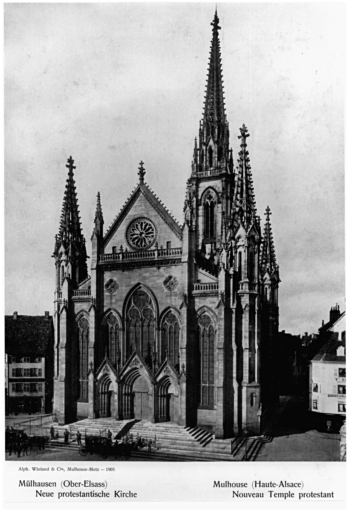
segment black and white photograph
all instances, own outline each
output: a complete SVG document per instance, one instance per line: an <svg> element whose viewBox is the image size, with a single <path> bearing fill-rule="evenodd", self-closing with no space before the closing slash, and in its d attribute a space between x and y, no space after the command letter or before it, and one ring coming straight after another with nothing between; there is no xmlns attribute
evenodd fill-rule
<svg viewBox="0 0 349 512"><path fill-rule="evenodd" d="M4 5L5 275L5 397L4 412L6 503L74 503L120 501L224 501L272 508L291 500L310 508L318 503L331 509L345 507L346 436L345 161L346 2L204 3L118 3L8 3ZM191 492L184 480L193 478L194 467L203 478ZM178 478L176 493L168 484L171 477Z"/></svg>

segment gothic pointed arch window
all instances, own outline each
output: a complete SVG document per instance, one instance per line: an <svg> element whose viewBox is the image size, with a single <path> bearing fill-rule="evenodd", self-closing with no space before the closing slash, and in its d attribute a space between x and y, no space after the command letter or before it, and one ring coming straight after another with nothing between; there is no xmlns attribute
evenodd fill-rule
<svg viewBox="0 0 349 512"><path fill-rule="evenodd" d="M78 322L78 327L77 331L78 335L78 369L79 391L78 395L79 397L79 401L84 402L88 402L88 357L89 335L89 323L86 317L83 316Z"/></svg>
<svg viewBox="0 0 349 512"><path fill-rule="evenodd" d="M198 323L199 327L198 329L200 358L199 385L199 405L204 408L213 408L215 403L214 396L214 354L215 332L213 323L211 318L207 313L203 313L200 317Z"/></svg>
<svg viewBox="0 0 349 512"><path fill-rule="evenodd" d="M170 310L165 316L162 322L161 329L161 339L160 360L163 361L167 357L173 364L178 371L179 369L179 349L180 329L179 322L176 315Z"/></svg>
<svg viewBox="0 0 349 512"><path fill-rule="evenodd" d="M105 349L107 354L108 358L115 368L117 364L120 356L120 330L118 320L114 313L110 313L107 318L105 327L106 335Z"/></svg>
<svg viewBox="0 0 349 512"><path fill-rule="evenodd" d="M222 146L219 146L218 151L218 155L217 157L219 163L222 159L223 155L223 150Z"/></svg>
<svg viewBox="0 0 349 512"><path fill-rule="evenodd" d="M152 301L148 293L143 288L138 288L131 297L128 306L126 316L126 358L130 356L136 349L144 358L149 365L152 365L152 357L155 350L155 309Z"/></svg>
<svg viewBox="0 0 349 512"><path fill-rule="evenodd" d="M204 202L204 238L209 239L215 238L216 224L216 202L211 192L206 195Z"/></svg>
<svg viewBox="0 0 349 512"><path fill-rule="evenodd" d="M213 150L211 145L208 150L208 157L209 163L209 167L212 167L213 165Z"/></svg>

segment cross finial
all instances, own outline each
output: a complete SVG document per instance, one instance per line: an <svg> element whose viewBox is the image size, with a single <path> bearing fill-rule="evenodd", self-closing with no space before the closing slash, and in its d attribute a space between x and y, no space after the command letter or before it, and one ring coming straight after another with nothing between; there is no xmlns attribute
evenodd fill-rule
<svg viewBox="0 0 349 512"><path fill-rule="evenodd" d="M270 206L267 206L266 211L264 214L266 216L266 220L268 223L269 219L270 215L271 215L271 211L269 207Z"/></svg>
<svg viewBox="0 0 349 512"><path fill-rule="evenodd" d="M242 138L244 142L246 138L250 136L248 133L248 131L247 127L243 124L241 128L240 127L240 131L241 135L237 137L240 139Z"/></svg>
<svg viewBox="0 0 349 512"><path fill-rule="evenodd" d="M65 166L69 169L70 172L74 171L72 170L77 168L75 167L77 166L72 165L74 164L74 159L73 161L72 157L71 155L67 161L68 163L69 164Z"/></svg>
<svg viewBox="0 0 349 512"><path fill-rule="evenodd" d="M138 175L139 175L139 179L140 183L143 183L144 181L145 170L144 167L144 163L142 160L140 163Z"/></svg>

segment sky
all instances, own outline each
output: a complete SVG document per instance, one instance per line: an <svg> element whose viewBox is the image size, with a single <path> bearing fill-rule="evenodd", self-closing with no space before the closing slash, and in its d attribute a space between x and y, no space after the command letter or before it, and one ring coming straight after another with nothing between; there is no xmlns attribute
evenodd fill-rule
<svg viewBox="0 0 349 512"><path fill-rule="evenodd" d="M100 191L106 231L137 184L139 161L144 160L146 172L145 180L182 225L186 181L190 175L194 141L202 114L215 3L181 3L35 4L5 4L5 314L41 315L47 310L53 312L55 270L53 258L54 237L58 230L67 173L66 162L71 154L76 164L75 177L82 224L89 256L97 192ZM267 204L272 212L271 221L281 281L279 289L280 329L295 334L317 331L323 318L327 322L330 308L337 303L345 311L344 244L344 114L346 58L345 53L345 3L218 3L223 74L227 115L235 163L239 149L239 129L244 122L250 133L248 144L258 213L263 221Z"/></svg>

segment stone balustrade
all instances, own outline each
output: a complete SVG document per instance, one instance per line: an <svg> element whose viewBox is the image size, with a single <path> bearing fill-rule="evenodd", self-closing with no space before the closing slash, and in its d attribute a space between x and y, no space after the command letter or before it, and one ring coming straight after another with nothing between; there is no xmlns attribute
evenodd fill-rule
<svg viewBox="0 0 349 512"><path fill-rule="evenodd" d="M127 251L127 250L100 255L100 261L103 262L115 261L119 262L124 261L147 259L154 259L170 257L181 257L182 253L182 247L178 248L158 248L150 250L144 251Z"/></svg>
<svg viewBox="0 0 349 512"><path fill-rule="evenodd" d="M193 292L217 292L218 290L218 282L216 283L193 283L193 289L192 287Z"/></svg>
<svg viewBox="0 0 349 512"><path fill-rule="evenodd" d="M73 297L90 297L91 295L91 291L89 287L88 289L76 290L73 291Z"/></svg>

